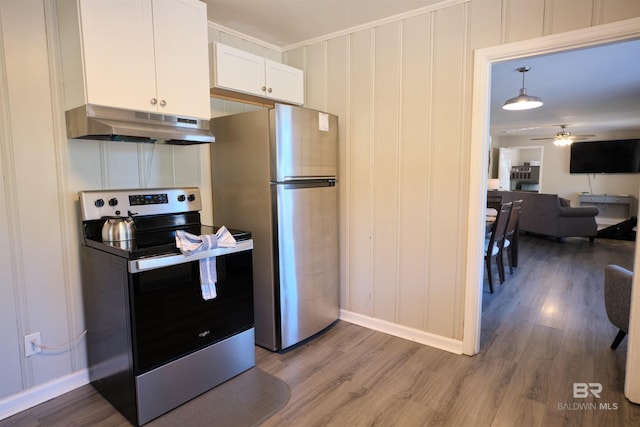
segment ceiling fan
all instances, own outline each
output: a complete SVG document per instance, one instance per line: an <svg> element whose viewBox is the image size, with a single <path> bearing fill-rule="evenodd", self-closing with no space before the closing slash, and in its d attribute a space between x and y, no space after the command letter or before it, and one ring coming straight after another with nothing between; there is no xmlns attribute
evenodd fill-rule
<svg viewBox="0 0 640 427"><path fill-rule="evenodd" d="M561 125L557 125L561 127L561 131L557 133L554 137L542 138L531 138L531 140L553 140L555 146L567 146L574 142L575 139L582 139L596 136L592 134L578 135L573 135L565 128L569 125L563 124Z"/></svg>

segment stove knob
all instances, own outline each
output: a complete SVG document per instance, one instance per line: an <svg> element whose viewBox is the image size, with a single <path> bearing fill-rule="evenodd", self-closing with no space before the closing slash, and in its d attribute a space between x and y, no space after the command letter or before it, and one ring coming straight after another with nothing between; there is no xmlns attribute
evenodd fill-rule
<svg viewBox="0 0 640 427"><path fill-rule="evenodd" d="M184 202L186 198L184 194L182 194L178 196L178 201L180 202Z"/></svg>
<svg viewBox="0 0 640 427"><path fill-rule="evenodd" d="M103 199L97 199L94 204L97 208L99 208L103 207L105 203Z"/></svg>
<svg viewBox="0 0 640 427"><path fill-rule="evenodd" d="M111 198L108 202L109 206L113 206L112 207L117 205L118 204L118 200L115 198Z"/></svg>
<svg viewBox="0 0 640 427"><path fill-rule="evenodd" d="M194 194L190 194L188 197L188 201L193 202L195 199L196 198Z"/></svg>

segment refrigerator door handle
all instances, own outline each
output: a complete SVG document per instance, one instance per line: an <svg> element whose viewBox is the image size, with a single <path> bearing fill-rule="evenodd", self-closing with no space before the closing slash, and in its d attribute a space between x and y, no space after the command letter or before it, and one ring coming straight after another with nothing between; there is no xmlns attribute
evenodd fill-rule
<svg viewBox="0 0 640 427"><path fill-rule="evenodd" d="M335 181L336 177L334 176L285 176L283 182L285 183L293 181L301 182L304 181L324 181L331 180Z"/></svg>
<svg viewBox="0 0 640 427"><path fill-rule="evenodd" d="M282 182L271 182L271 185L282 185L286 189L299 189L303 188L324 187L336 187L336 177L305 177L301 178L287 180Z"/></svg>
<svg viewBox="0 0 640 427"><path fill-rule="evenodd" d="M328 187L336 187L336 179L322 179L320 180L304 180L290 181L278 183L273 183L271 185L280 186L286 190L292 190L309 188Z"/></svg>

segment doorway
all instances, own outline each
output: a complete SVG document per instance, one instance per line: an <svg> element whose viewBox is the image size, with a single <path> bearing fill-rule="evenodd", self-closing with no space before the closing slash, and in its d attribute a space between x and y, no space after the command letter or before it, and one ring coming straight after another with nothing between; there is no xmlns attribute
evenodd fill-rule
<svg viewBox="0 0 640 427"><path fill-rule="evenodd" d="M480 333L482 308L483 258L484 227L481 217L475 214L484 210L487 185L487 172L489 140L489 108L491 67L492 63L518 58L565 51L596 45L640 38L640 18L605 25L479 50L475 52L474 67L471 139L469 197L469 236L467 244L467 262L465 293L465 312L463 346L464 353L470 355L478 353L480 346ZM636 348L640 343L640 292L635 292L632 298L632 309L626 369L625 394L632 402L640 402L640 348ZM636 251L635 260L635 270L640 271L640 251Z"/></svg>
<svg viewBox="0 0 640 427"><path fill-rule="evenodd" d="M544 192L542 189L544 146L504 147L491 147L492 153L489 166L490 174L489 178L498 179L498 190L540 192Z"/></svg>

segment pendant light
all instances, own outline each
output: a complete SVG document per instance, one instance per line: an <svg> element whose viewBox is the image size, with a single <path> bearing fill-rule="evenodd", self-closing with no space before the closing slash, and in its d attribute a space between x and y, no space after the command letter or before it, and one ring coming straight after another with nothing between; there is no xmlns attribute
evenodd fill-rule
<svg viewBox="0 0 640 427"><path fill-rule="evenodd" d="M530 109L537 108L543 105L542 100L538 97L527 95L525 85L524 86L525 73L529 71L531 67L520 67L516 70L522 74L522 87L518 96L510 99L505 102L502 109L509 110L525 110Z"/></svg>

